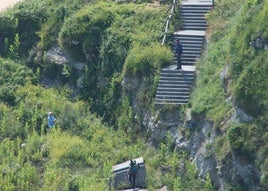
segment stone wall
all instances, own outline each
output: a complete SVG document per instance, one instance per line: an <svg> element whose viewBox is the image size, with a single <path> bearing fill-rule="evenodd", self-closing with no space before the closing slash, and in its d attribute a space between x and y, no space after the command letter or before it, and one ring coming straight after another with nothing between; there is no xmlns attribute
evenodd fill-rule
<svg viewBox="0 0 268 191"><path fill-rule="evenodd" d="M128 172L130 161L130 160L114 166L113 167L114 181L114 186L116 189L120 189L131 188L131 186L128 177ZM145 164L142 157L141 158L133 159L134 160L135 160L138 166L138 170L136 178L136 187L143 188L147 187L146 186L146 171Z"/></svg>

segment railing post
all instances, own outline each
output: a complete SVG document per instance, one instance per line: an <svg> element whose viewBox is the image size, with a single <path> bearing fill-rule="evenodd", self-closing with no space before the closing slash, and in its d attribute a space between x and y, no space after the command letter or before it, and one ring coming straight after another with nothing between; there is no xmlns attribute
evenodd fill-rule
<svg viewBox="0 0 268 191"><path fill-rule="evenodd" d="M112 191L112 181L110 177L109 180L109 191Z"/></svg>

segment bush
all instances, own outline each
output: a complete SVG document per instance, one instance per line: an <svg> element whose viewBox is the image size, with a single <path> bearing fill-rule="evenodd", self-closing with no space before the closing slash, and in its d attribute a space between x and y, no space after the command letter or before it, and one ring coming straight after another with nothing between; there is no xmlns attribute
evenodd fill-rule
<svg viewBox="0 0 268 191"><path fill-rule="evenodd" d="M1 15L0 18L0 35L1 33L0 40L0 55L5 56L3 57L7 56L9 45L10 47L11 42L14 38L15 34L15 30L17 26L17 21L11 17L5 15Z"/></svg>
<svg viewBox="0 0 268 191"><path fill-rule="evenodd" d="M28 52L32 47L35 44L40 40L37 34L37 31L39 31L41 27L41 26L47 18L47 12L45 6L41 3L35 3L32 1L28 1L19 5L13 12L9 13L12 14L14 18L17 22L16 33L18 33L21 41L20 52L24 54L28 54Z"/></svg>
<svg viewBox="0 0 268 191"><path fill-rule="evenodd" d="M65 21L63 26L59 34L59 40L62 47L71 55L78 60L85 60L85 54L89 55L96 58L99 56L99 48L101 44L102 36L105 31L112 23L114 16L109 9L101 4L96 6L89 6L81 10L74 15L70 17Z"/></svg>
<svg viewBox="0 0 268 191"><path fill-rule="evenodd" d="M126 60L124 67L124 75L130 75L147 76L155 71L160 71L163 66L167 66L171 64L172 58L172 54L171 50L165 47L163 47L159 44L153 44L150 46L141 46L143 45L136 46L130 51Z"/></svg>

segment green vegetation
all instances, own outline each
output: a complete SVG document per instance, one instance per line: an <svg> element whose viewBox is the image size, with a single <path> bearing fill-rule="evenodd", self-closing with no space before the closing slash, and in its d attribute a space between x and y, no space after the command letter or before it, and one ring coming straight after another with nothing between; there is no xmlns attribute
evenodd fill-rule
<svg viewBox="0 0 268 191"><path fill-rule="evenodd" d="M26 0L13 8L0 15L0 96L0 186L3 191L32 190L50 191L55 190L103 190L107 182L103 179L111 176L112 165L140 156L144 157L146 163L148 190L154 190L165 185L171 190L201 190L208 191L213 190L209 175L205 180L200 180L194 165L190 163L186 153L174 151L174 147L169 136L157 149L147 144L147 132L140 114L136 110L137 105L144 110L154 112L153 101L161 68L170 64L172 59L170 47L160 45L168 7L142 1L127 3L81 0ZM205 145L210 157L215 154L217 161L224 163L231 152L246 162L256 164L261 174L260 185L267 188L268 176L268 144L267 124L268 118L268 76L267 50L255 48L249 44L258 37L268 38L267 24L268 2L263 0L228 0L216 1L217 5L207 17L209 21L209 46L197 65L198 73L197 83L190 102L194 116L202 115L214 123L213 129L221 133L214 143ZM64 66L49 62L46 57L49 48L60 46L72 58ZM242 123L224 124L234 113L234 104L255 118ZM57 119L56 128L50 130L46 128L47 111L53 111ZM48 78L59 85L48 88L42 87L41 80ZM129 85L140 84L137 93L130 89L122 89L122 80ZM167 106L167 112L176 111L182 116L185 108L176 108ZM73 66L77 62L83 62L86 66L79 71ZM182 131L188 139L196 129L184 130ZM244 185L231 185L229 190L242 190ZM226 75L224 80L219 79L225 69ZM177 10L173 19L179 19Z"/></svg>
<svg viewBox="0 0 268 191"><path fill-rule="evenodd" d="M231 152L243 160L251 163L255 161L262 175L260 181L262 186L267 188L267 146L266 142L267 138L267 120L268 112L267 108L268 104L267 100L268 94L267 88L268 68L267 55L268 51L261 48L255 47L249 44L259 36L267 40L268 36L267 26L268 10L268 1L262 1L248 0L246 4L242 1L227 0L229 1L219 1L213 11L207 15L210 25L211 34L209 34L210 40L207 50L205 54L198 64L199 73L196 88L192 96L192 102L193 114L198 115L204 115L210 120L215 122L214 128L221 131L221 137L217 138L216 143L213 148L217 159L223 163ZM227 127L220 124L229 119L230 115L234 115L233 104L244 110L246 114L255 118L253 120L238 124L235 122ZM241 190L245 189L243 185L230 187L230 190ZM219 80L225 70L225 79ZM232 96L232 101L229 96Z"/></svg>
<svg viewBox="0 0 268 191"><path fill-rule="evenodd" d="M165 185L172 189L178 190L183 188L190 189L194 184L197 191L206 188L212 191L209 177L206 183L197 179L195 167L187 160L187 154L174 152L170 141L161 144L160 148L150 147L146 141L146 132L138 115L134 113L132 106L133 98L132 93L123 92L121 85L123 78L130 76L138 80L143 78L146 91L141 91L137 97L146 108L151 109L161 67L170 64L173 55L169 47L160 47L167 7L139 1L139 4L129 3L120 4L113 2L44 0L28 0L0 15L1 46L0 51L1 56L0 63L0 142L0 186L2 191L37 190L45 191L58 190L103 190L107 182L107 178L112 176L111 171L113 165L136 157L143 156L146 162L148 189L152 191ZM53 46L59 46L71 56L71 62L64 66L46 61L46 53ZM47 111L53 111L57 119L56 127L52 129L47 129ZM45 78L56 81L60 85L49 88L41 87L51 85L39 83ZM77 79L81 84L79 95L74 97L70 86L76 86ZM78 71L72 66L76 61L84 62L86 66L82 71ZM180 163L186 164L184 168L178 168ZM163 166L168 167L166 172L161 170ZM179 173L182 177L174 179Z"/></svg>

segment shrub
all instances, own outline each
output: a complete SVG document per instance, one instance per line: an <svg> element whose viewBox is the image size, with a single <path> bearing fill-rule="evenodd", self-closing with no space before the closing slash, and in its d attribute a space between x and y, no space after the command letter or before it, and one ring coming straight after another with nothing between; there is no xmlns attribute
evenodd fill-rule
<svg viewBox="0 0 268 191"><path fill-rule="evenodd" d="M20 52L24 54L28 54L28 50L35 44L40 40L36 32L40 30L41 26L43 23L47 18L47 12L45 7L43 3L37 2L39 3L35 3L32 1L28 1L21 4L13 10L10 14L12 14L14 18L17 22L16 32L19 34L21 43Z"/></svg>
<svg viewBox="0 0 268 191"><path fill-rule="evenodd" d="M79 11L73 16L69 17L65 22L59 34L59 40L62 47L71 55L78 60L85 60L85 54L91 55L91 57L98 57L99 53L99 48L101 44L102 36L105 31L112 23L113 19L113 15L109 9L101 5L94 6L89 6Z"/></svg>
<svg viewBox="0 0 268 191"><path fill-rule="evenodd" d="M165 47L161 47L161 45L159 44L153 44L150 46L141 46L143 45L136 46L130 51L126 60L124 67L124 75L137 75L146 76L154 72L155 71L160 71L160 69L164 66L165 66L169 65L172 59L172 53L169 49Z"/></svg>
<svg viewBox="0 0 268 191"><path fill-rule="evenodd" d="M16 19L12 19L12 17L4 15L1 15L0 18L0 35L1 33L0 42L0 55L5 56L3 57L7 56L8 50L8 48L10 45L11 40L14 39L15 34L15 30L17 26L17 21Z"/></svg>

